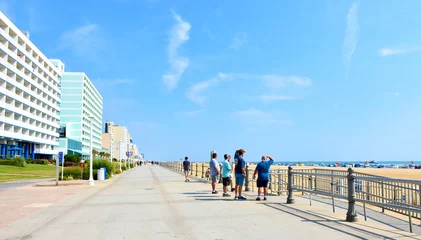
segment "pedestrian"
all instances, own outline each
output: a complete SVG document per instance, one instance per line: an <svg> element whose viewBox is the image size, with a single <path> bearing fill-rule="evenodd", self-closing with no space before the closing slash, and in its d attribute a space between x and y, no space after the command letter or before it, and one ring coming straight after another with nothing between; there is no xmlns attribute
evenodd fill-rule
<svg viewBox="0 0 421 240"><path fill-rule="evenodd" d="M235 193L235 200L247 200L246 198L242 196L242 189L244 184L244 180L246 175L245 167L246 167L245 161L243 158L244 154L246 151L242 149L239 149L238 152L237 161L235 167L235 176L236 180Z"/></svg>
<svg viewBox="0 0 421 240"><path fill-rule="evenodd" d="M260 197L262 188L263 188L264 197L263 200L267 200L267 192L268 192L267 188L269 180L269 176L270 168L274 161L272 157L270 156L262 156L261 160L262 161L257 164L254 174L253 179L256 179L256 174L258 175L257 180L258 196L255 201L261 201ZM270 159L270 162L265 160Z"/></svg>
<svg viewBox="0 0 421 240"><path fill-rule="evenodd" d="M237 164L238 158L238 150L236 150L234 156L234 161L231 161L231 171L234 172L235 175L235 165ZM231 192L234 192L235 190L235 186L233 181L231 177L230 187L231 185Z"/></svg>
<svg viewBox="0 0 421 240"><path fill-rule="evenodd" d="M186 156L184 161L183 162L183 166L185 178L185 182L186 182L190 181L188 177L189 177L190 167L190 163L187 156Z"/></svg>
<svg viewBox="0 0 421 240"><path fill-rule="evenodd" d="M213 152L215 153L212 153L212 159L210 162L211 183L212 187L212 194L216 194L218 193L216 190L216 184L219 180L220 168L219 164L217 161L217 153Z"/></svg>
<svg viewBox="0 0 421 240"><path fill-rule="evenodd" d="M230 162L231 156L227 154L224 154L224 157L225 161L223 162L222 169L222 174L223 192L223 197L229 197L232 195L228 194L228 185L229 187L232 182L231 179L232 178L231 173L232 173L231 169L231 165Z"/></svg>

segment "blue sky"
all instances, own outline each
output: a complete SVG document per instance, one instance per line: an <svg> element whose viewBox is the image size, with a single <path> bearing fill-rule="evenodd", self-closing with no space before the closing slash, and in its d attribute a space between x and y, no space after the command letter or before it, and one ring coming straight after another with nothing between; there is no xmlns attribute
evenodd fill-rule
<svg viewBox="0 0 421 240"><path fill-rule="evenodd" d="M207 161L210 150L232 154L236 148L247 148L246 160L258 161L260 156L269 154L279 161L363 161L375 159L379 161L416 161L421 159L421 29L420 0L397 1L335 0L305 1L232 1L94 0L90 1L14 0L0 0L0 8L19 28L31 31L31 39L48 57L62 59L68 71L85 71L104 97L104 118L128 127L136 143L149 159L166 160L177 160L187 155L194 161Z"/></svg>

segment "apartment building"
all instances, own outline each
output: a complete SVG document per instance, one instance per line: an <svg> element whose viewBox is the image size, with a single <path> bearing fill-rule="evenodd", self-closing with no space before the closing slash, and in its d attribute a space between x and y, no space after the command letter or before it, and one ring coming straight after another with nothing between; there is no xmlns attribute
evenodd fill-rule
<svg viewBox="0 0 421 240"><path fill-rule="evenodd" d="M102 126L103 104L103 98L85 73L81 72L65 72L62 74L61 87L62 95L61 100L60 121L62 136L60 139L60 150L66 153L81 151L78 153L83 160L89 159L91 153L90 150L91 123L92 120L92 148L100 152L102 151ZM80 143L78 149L69 148L69 141ZM55 63L55 59L50 61Z"/></svg>
<svg viewBox="0 0 421 240"><path fill-rule="evenodd" d="M126 153L130 150L130 134L127 128L123 126L116 125L112 122L106 122L105 125L105 133L109 133L112 140L113 147L112 148L112 153L110 152L112 158L121 159L127 159Z"/></svg>
<svg viewBox="0 0 421 240"><path fill-rule="evenodd" d="M29 39L29 33L24 33L20 30L0 11L0 158L19 156L32 159L51 159L57 154L59 121L60 101L60 85L61 75L59 71L48 59Z"/></svg>

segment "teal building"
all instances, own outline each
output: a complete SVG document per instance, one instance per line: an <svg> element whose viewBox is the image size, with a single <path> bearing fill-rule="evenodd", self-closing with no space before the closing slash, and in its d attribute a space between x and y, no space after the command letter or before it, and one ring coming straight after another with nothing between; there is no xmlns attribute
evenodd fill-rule
<svg viewBox="0 0 421 240"><path fill-rule="evenodd" d="M92 119L92 134L93 150L102 151L102 125L103 103L103 99L101 95L84 72L63 72L61 81L60 130L59 146L58 150L64 152L64 154L76 154L81 155L81 159L86 160L90 158L90 141L91 121Z"/></svg>

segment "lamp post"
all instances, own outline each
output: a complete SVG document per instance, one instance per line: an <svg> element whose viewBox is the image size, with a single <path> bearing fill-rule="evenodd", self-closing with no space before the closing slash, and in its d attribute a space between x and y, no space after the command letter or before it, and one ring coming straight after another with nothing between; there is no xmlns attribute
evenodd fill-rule
<svg viewBox="0 0 421 240"><path fill-rule="evenodd" d="M90 122L90 174L88 184L90 185L94 185L93 172L93 152L92 154L93 149L92 132L92 120L93 116L89 116Z"/></svg>
<svg viewBox="0 0 421 240"><path fill-rule="evenodd" d="M123 141L119 140L119 146L118 144L119 150L119 157L120 167L119 168L120 172L122 172L122 168L121 155L121 142Z"/></svg>

